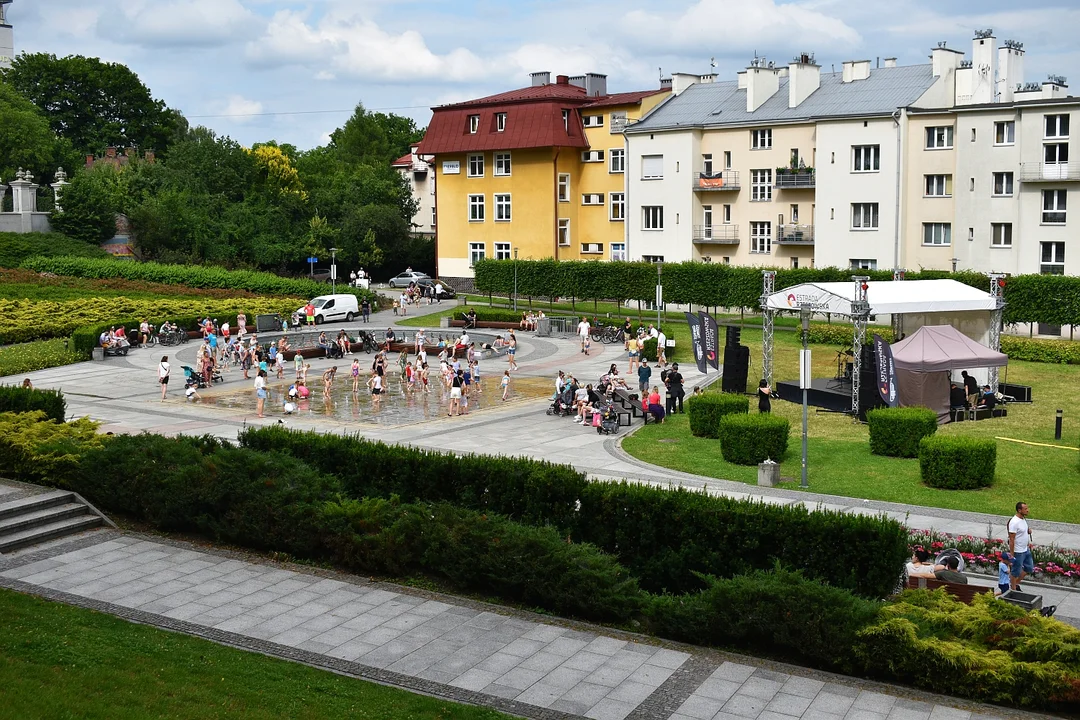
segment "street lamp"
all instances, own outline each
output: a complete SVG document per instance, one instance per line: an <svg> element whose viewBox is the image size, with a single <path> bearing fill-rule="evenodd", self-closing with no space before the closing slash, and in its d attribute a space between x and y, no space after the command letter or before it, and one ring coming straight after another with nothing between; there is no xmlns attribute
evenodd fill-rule
<svg viewBox="0 0 1080 720"><path fill-rule="evenodd" d="M661 307L663 300L661 275L663 262L656 262L657 275L656 296L657 323L656 327L658 332L661 325L660 319L661 317Z"/></svg>
<svg viewBox="0 0 1080 720"><path fill-rule="evenodd" d="M517 301L518 299L518 266L517 262L518 256L518 249L514 248L514 284L513 307L514 312L516 313L518 309Z"/></svg>
<svg viewBox="0 0 1080 720"><path fill-rule="evenodd" d="M331 247L330 250L332 255L331 272L332 290L332 294L336 294L336 277L337 273L336 268L336 255L337 247Z"/></svg>
<svg viewBox="0 0 1080 720"><path fill-rule="evenodd" d="M801 304L800 309L802 344L800 356L800 384L802 391L802 446L801 469L801 487L808 488L807 462L808 454L808 391L811 379L811 354L808 348L808 337L810 321L812 314L812 307L807 304Z"/></svg>

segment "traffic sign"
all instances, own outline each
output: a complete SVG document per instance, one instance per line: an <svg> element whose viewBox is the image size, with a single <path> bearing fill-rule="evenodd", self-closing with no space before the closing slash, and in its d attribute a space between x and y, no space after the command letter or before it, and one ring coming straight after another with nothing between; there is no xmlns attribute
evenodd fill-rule
<svg viewBox="0 0 1080 720"><path fill-rule="evenodd" d="M318 258L316 257L309 257L306 261L313 264L318 262Z"/></svg>

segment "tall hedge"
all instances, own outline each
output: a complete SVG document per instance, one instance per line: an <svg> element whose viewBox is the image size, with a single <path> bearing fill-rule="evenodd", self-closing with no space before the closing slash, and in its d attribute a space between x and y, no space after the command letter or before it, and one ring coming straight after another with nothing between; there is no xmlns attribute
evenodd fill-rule
<svg viewBox="0 0 1080 720"><path fill-rule="evenodd" d="M715 439L719 437L719 428L720 420L727 414L746 414L749 410L749 400L748 396L731 393L704 393L687 398L686 405L691 433L695 436Z"/></svg>
<svg viewBox="0 0 1080 720"><path fill-rule="evenodd" d="M744 415L738 414L729 414L721 418L718 428L722 456L728 462L740 465L756 465L770 459L779 463L786 452L790 433L790 421L783 417L767 414Z"/></svg>
<svg viewBox="0 0 1080 720"><path fill-rule="evenodd" d="M37 411L43 411L46 417L61 422L65 422L66 402L61 391L49 389L26 388L19 386L0 385L0 413L23 413Z"/></svg>
<svg viewBox="0 0 1080 720"><path fill-rule="evenodd" d="M872 454L895 457L913 458L918 456L920 440L936 433L938 426L938 417L934 411L924 407L894 407L873 409L867 412L870 448Z"/></svg>
<svg viewBox="0 0 1080 720"><path fill-rule="evenodd" d="M946 489L975 489L992 485L996 468L996 441L988 438L976 438L960 436L934 436L921 439L918 453L921 477L926 484L932 487Z"/></svg>

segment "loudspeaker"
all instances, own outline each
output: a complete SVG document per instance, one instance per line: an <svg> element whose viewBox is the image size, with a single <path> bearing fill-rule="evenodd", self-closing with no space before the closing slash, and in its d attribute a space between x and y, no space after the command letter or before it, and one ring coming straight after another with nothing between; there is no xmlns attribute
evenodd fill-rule
<svg viewBox="0 0 1080 720"><path fill-rule="evenodd" d="M747 378L749 367L749 348L745 346L728 344L725 350L722 381L722 391L727 392L744 393L746 389Z"/></svg>
<svg viewBox="0 0 1080 720"><path fill-rule="evenodd" d="M865 417L865 411L884 405L877 388L877 376L876 353L872 344L861 345L861 351L860 355L861 361L859 404L859 417Z"/></svg>
<svg viewBox="0 0 1080 720"><path fill-rule="evenodd" d="M741 339L741 328L729 325L726 328L726 346L736 346L740 345Z"/></svg>

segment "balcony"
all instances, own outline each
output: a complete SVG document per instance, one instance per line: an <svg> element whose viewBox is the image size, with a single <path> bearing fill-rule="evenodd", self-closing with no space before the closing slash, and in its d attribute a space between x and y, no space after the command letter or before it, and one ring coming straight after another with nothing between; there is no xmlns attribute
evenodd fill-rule
<svg viewBox="0 0 1080 720"><path fill-rule="evenodd" d="M693 231L693 243L700 244L737 245L739 242L738 224L720 224L718 225L710 225L694 226Z"/></svg>
<svg viewBox="0 0 1080 720"><path fill-rule="evenodd" d="M1029 162L1021 163L1020 182L1049 182L1080 181L1080 161L1075 163L1065 162Z"/></svg>
<svg viewBox="0 0 1080 720"><path fill-rule="evenodd" d="M807 246L812 246L814 243L815 225L809 225L787 224L787 225L778 225L775 243L780 245Z"/></svg>
<svg viewBox="0 0 1080 720"><path fill-rule="evenodd" d="M736 191L740 189L738 171L725 170L724 171L710 174L700 173L695 174L694 189L702 191Z"/></svg>
<svg viewBox="0 0 1080 720"><path fill-rule="evenodd" d="M775 177L775 187L779 189L814 189L816 186L816 174L813 172L793 172L789 171L783 172L778 171Z"/></svg>

